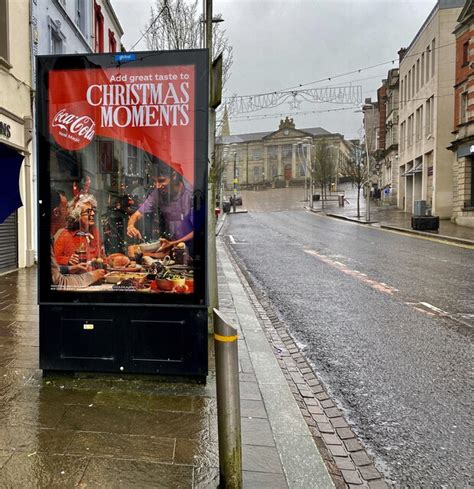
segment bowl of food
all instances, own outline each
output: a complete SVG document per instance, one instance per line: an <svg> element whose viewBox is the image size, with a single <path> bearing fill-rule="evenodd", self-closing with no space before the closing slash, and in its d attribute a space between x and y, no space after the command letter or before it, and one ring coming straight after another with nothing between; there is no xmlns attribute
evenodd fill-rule
<svg viewBox="0 0 474 489"><path fill-rule="evenodd" d="M172 280L165 278L156 278L156 284L158 289L165 291L172 291L174 286Z"/></svg>
<svg viewBox="0 0 474 489"><path fill-rule="evenodd" d="M152 252L150 253L156 252L159 248L161 244L160 241L156 241L154 242L144 243L140 243L140 245L139 246L142 252Z"/></svg>
<svg viewBox="0 0 474 489"><path fill-rule="evenodd" d="M171 282L173 283L173 287L183 287L185 284L185 278L178 275L176 275L171 277Z"/></svg>

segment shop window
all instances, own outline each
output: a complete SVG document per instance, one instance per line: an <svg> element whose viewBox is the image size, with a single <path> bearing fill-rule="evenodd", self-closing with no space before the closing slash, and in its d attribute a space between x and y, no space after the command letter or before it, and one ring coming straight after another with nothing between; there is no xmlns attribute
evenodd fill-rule
<svg viewBox="0 0 474 489"><path fill-rule="evenodd" d="M128 145L127 166L127 174L131 176L134 176L139 174L138 148L132 145Z"/></svg>
<svg viewBox="0 0 474 489"><path fill-rule="evenodd" d="M470 179L471 185L470 183L471 188L470 197L470 207L474 207L474 159L471 155L470 175Z"/></svg>
<svg viewBox="0 0 474 489"><path fill-rule="evenodd" d="M466 123L468 120L468 92L462 92L460 98L460 123Z"/></svg>

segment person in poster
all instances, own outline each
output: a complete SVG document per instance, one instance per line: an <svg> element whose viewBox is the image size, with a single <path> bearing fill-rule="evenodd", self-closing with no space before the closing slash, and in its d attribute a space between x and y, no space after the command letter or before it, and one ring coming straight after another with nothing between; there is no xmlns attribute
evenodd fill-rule
<svg viewBox="0 0 474 489"><path fill-rule="evenodd" d="M52 189L51 194L51 277L53 286L58 289L66 289L86 287L98 281L103 278L105 274L105 270L96 270L88 272L86 264L76 264L69 266L61 266L56 262L53 245L55 235L65 227L68 213L67 207L68 203L65 193L56 189Z"/></svg>
<svg viewBox="0 0 474 489"><path fill-rule="evenodd" d="M135 225L146 214L154 212L161 212L167 234L171 239L160 238L161 245L159 251L167 252L181 242L187 243L193 239L193 192L192 188L177 171L162 163L154 161L153 165L154 173L153 177L155 184L153 190L136 212L130 216L127 227L127 235L133 238L142 239L142 235ZM160 234L164 231L160 229Z"/></svg>

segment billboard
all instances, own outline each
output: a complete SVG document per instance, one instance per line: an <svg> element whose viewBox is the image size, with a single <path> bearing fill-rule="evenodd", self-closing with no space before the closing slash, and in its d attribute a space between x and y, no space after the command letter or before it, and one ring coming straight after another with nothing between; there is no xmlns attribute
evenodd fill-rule
<svg viewBox="0 0 474 489"><path fill-rule="evenodd" d="M38 57L38 164L40 211L40 302L146 303L206 305L206 207L207 185L207 55L205 49L188 51Z"/></svg>

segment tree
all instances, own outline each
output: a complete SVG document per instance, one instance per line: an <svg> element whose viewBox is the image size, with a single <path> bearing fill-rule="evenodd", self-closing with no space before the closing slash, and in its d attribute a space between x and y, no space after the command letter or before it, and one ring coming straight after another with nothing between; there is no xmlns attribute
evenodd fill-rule
<svg viewBox="0 0 474 489"><path fill-rule="evenodd" d="M352 144L352 152L351 156L344 159L342 163L343 172L349 179L352 184L357 187L357 218L360 219L360 192L368 180L368 175L364 148L358 145Z"/></svg>
<svg viewBox="0 0 474 489"><path fill-rule="evenodd" d="M327 197L327 190L331 183L335 179L336 167L336 160L334 156L334 152L331 150L335 147L326 139L320 139L315 143L313 153L312 151L311 172L313 185L317 184L321 189L322 208L324 208L324 202ZM314 192L312 188L310 192Z"/></svg>
<svg viewBox="0 0 474 489"><path fill-rule="evenodd" d="M203 46L204 26L202 13L198 13L198 0L188 2L184 0L155 0L155 6L151 8L150 20L145 26L146 32L145 37L148 50L177 50L197 48ZM230 76L230 70L233 63L233 49L229 42L221 23L213 23L213 59L223 52L223 87Z"/></svg>

